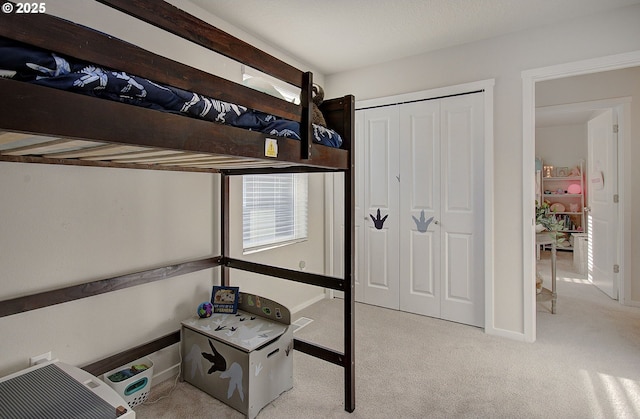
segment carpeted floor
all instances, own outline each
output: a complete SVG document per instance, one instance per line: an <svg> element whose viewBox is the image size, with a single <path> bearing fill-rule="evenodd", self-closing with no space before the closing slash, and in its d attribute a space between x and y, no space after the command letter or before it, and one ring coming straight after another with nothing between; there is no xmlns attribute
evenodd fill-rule
<svg viewBox="0 0 640 419"><path fill-rule="evenodd" d="M537 342L530 344L486 335L481 329L421 316L360 304L356 305L356 410L351 415L343 410L343 369L294 351L294 387L263 409L258 415L258 419L314 418L640 418L640 308L623 307L586 282L584 276L571 272L571 252L560 252L558 264L558 309L556 315L550 313L550 303L539 303L537 314ZM243 415L188 384L166 381L152 388L150 401L169 395L155 404L147 403L136 408L137 418L243 418ZM342 322L341 301L324 300L295 315L311 318L313 322L297 331L295 335L342 351ZM545 286L549 286L548 252L544 252L538 268L545 277Z"/></svg>

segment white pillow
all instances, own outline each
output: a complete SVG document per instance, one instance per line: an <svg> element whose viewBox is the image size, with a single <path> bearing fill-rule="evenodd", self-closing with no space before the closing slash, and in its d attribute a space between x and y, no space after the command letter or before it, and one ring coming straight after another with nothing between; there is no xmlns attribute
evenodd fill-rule
<svg viewBox="0 0 640 419"><path fill-rule="evenodd" d="M259 77L252 77L247 79L242 83L246 86L267 94L271 95L278 98L285 100L285 99L282 95L272 84L265 80Z"/></svg>

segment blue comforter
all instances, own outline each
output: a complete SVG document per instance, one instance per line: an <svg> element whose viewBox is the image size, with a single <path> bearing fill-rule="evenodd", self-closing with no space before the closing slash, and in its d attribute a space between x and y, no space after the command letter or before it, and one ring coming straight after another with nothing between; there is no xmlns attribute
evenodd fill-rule
<svg viewBox="0 0 640 419"><path fill-rule="evenodd" d="M218 100L180 89L163 85L120 71L108 69L82 62L8 39L0 36L0 76L41 85L158 110L183 114L223 124L262 132L271 135L296 139L300 140L300 123L281 118L235 104ZM313 124L314 142L333 147L340 147L342 143L341 137L335 131Z"/></svg>

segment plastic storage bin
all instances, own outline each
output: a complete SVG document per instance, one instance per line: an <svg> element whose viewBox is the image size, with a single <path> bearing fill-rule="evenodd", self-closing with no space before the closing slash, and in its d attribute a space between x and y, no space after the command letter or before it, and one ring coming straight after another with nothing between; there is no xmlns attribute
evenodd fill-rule
<svg viewBox="0 0 640 419"><path fill-rule="evenodd" d="M573 265L576 272L581 274L585 274L587 269L587 259L588 239L588 235L585 233L572 233L574 251L573 252Z"/></svg>
<svg viewBox="0 0 640 419"><path fill-rule="evenodd" d="M151 386L151 382L153 374L153 363L150 359L145 357L137 360L127 365L115 369L104 374L103 381L115 390L128 404L132 409L136 406L145 402L148 397ZM142 369L141 366L146 366L146 369Z"/></svg>

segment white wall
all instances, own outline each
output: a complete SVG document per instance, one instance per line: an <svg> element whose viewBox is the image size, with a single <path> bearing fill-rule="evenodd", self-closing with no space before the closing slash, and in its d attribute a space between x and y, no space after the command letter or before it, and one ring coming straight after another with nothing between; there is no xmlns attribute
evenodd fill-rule
<svg viewBox="0 0 640 419"><path fill-rule="evenodd" d="M495 328L524 335L524 309L522 245L522 150L522 71L530 69L619 53L640 50L640 6L636 5L589 17L572 20L546 27L441 50L379 65L327 76L325 90L329 96L345 92L353 93L360 100L495 78L494 175L495 241L494 318L487 321L493 322Z"/></svg>
<svg viewBox="0 0 640 419"><path fill-rule="evenodd" d="M536 128L536 156L543 159L545 165L551 165L555 167L567 167L570 169L577 166L580 160L586 160L587 156L587 128L586 124L571 124Z"/></svg>
<svg viewBox="0 0 640 419"><path fill-rule="evenodd" d="M219 254L219 175L134 170L37 165L0 162L0 300L8 299L173 263ZM25 368L29 357L49 351L56 357L73 365L83 365L146 342L179 329L180 321L194 314L197 304L209 299L212 285L219 282L219 269L213 269L11 316L0 318L0 376ZM99 4L82 0L50 0L45 3L49 12L122 38L150 50L236 81L241 81L240 65L211 55ZM323 203L323 179L320 175L310 183L310 195L313 199L313 237L305 244L253 256L259 260L291 268L290 252L295 252L294 265L305 259L309 270L322 272L324 219L319 216ZM264 283L256 289L279 301L284 299L289 307L298 307L322 297L323 291L317 288L283 284ZM156 374L177 361L176 347L156 361ZM300 64L234 29L235 34L294 65ZM221 21L202 11L197 11L202 18L217 23ZM235 184L231 193L236 201L242 192ZM241 230L234 224L232 235L241 238ZM191 9L194 5L176 1ZM229 30L228 25L220 24L221 29ZM316 74L316 80L322 81L322 74Z"/></svg>
<svg viewBox="0 0 640 419"><path fill-rule="evenodd" d="M215 245L212 233L217 231L217 214L211 194L214 188L212 175L39 165L1 162L0 167L0 253L1 279L0 300L7 299L212 255ZM151 340L178 329L179 321L194 313L194 304L205 299L216 276L210 269L183 276L15 315L0 318L0 329L3 337L0 341L0 375L27 367L29 357L52 350L53 356L74 365L82 365Z"/></svg>

